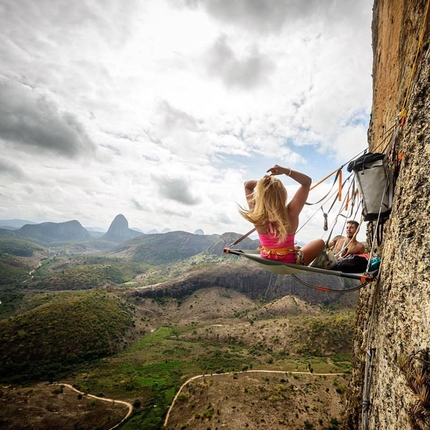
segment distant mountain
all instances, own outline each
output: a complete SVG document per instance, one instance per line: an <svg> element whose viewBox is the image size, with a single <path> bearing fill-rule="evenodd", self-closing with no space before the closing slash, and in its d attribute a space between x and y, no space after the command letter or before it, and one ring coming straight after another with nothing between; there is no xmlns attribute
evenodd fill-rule
<svg viewBox="0 0 430 430"><path fill-rule="evenodd" d="M9 219L7 220L0 220L0 228L7 229L18 229L27 224L35 224L35 222L19 219Z"/></svg>
<svg viewBox="0 0 430 430"><path fill-rule="evenodd" d="M194 231L194 234L199 235L204 235L204 231L202 229L198 229Z"/></svg>
<svg viewBox="0 0 430 430"><path fill-rule="evenodd" d="M6 230L13 231L17 230L18 228L6 225L0 225L0 229Z"/></svg>
<svg viewBox="0 0 430 430"><path fill-rule="evenodd" d="M129 228L128 220L126 219L124 215L120 214L115 217L110 226L106 234L101 238L109 241L121 243L138 236L143 234L139 232Z"/></svg>
<svg viewBox="0 0 430 430"><path fill-rule="evenodd" d="M162 234L166 233L171 232L171 229L169 228L164 228L161 233L164 233Z"/></svg>
<svg viewBox="0 0 430 430"><path fill-rule="evenodd" d="M128 241L109 254L113 257L125 258L135 262L144 262L153 265L158 265L184 259L200 253L207 250L214 242L218 240L219 235L197 235L182 231L175 231L163 234L147 234L137 238Z"/></svg>
<svg viewBox="0 0 430 430"><path fill-rule="evenodd" d="M59 223L47 222L39 224L28 224L21 227L17 232L22 236L29 237L46 242L61 241L74 241L90 239L91 237L88 231L76 220Z"/></svg>

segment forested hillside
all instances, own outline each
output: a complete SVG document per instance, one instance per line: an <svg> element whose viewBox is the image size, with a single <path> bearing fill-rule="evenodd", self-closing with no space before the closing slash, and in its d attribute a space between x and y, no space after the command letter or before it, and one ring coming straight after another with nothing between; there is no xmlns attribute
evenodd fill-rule
<svg viewBox="0 0 430 430"><path fill-rule="evenodd" d="M56 378L76 364L111 355L123 346L123 338L133 321L129 305L116 297L103 293L82 294L64 294L54 297L40 296L34 305L34 308L6 320L0 320L0 378L6 378L12 381L32 380Z"/></svg>

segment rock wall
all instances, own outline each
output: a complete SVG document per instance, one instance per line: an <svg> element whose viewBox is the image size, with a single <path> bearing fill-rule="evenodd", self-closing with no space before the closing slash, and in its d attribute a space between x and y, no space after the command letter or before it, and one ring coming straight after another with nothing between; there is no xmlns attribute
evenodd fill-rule
<svg viewBox="0 0 430 430"><path fill-rule="evenodd" d="M399 150L402 156L392 215L385 227L383 245L379 252L382 257L380 280L360 292L357 308L357 328L354 344L355 359L345 425L346 429L375 429L382 430L430 429L430 218L430 92L430 55L428 51L430 29L428 11L430 0L375 0L372 25L374 58L373 75L374 84L372 114L368 136L370 151L379 152L387 145L386 137L389 129L396 124L396 116L404 105L407 115L405 124L401 131Z"/></svg>

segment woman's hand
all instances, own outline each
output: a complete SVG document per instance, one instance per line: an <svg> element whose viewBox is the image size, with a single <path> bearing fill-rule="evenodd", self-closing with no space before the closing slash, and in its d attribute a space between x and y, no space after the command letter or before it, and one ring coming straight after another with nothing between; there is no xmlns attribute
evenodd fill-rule
<svg viewBox="0 0 430 430"><path fill-rule="evenodd" d="M277 165L275 165L267 170L268 173L270 173L270 175L280 175L285 174L288 176L292 175L291 174L291 169L289 168L285 168L281 166Z"/></svg>

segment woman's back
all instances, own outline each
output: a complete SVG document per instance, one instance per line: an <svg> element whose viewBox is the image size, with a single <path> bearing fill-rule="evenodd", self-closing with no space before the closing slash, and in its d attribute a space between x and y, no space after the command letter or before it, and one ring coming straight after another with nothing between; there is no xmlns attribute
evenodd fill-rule
<svg viewBox="0 0 430 430"><path fill-rule="evenodd" d="M259 234L260 244L260 256L264 258L273 259L285 262L292 263L296 261L295 247L294 246L295 235L294 233L287 235L284 241L280 242L278 237L273 233L269 232L265 234Z"/></svg>

